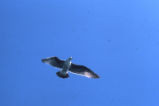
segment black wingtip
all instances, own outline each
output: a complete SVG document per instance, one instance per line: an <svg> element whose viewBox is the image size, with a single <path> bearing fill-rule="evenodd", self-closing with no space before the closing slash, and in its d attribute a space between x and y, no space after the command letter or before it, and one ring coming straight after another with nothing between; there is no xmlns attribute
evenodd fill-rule
<svg viewBox="0 0 159 106"><path fill-rule="evenodd" d="M95 75L91 78L97 79L101 78L96 74L97 75Z"/></svg>
<svg viewBox="0 0 159 106"><path fill-rule="evenodd" d="M46 61L46 59L41 59L41 62L45 63Z"/></svg>

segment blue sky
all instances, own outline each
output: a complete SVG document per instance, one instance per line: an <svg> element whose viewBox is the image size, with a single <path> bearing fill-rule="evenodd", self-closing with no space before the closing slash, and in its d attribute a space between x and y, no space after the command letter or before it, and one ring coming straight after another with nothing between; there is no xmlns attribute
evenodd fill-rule
<svg viewBox="0 0 159 106"><path fill-rule="evenodd" d="M159 14L158 15L159 7L159 0L76 0L6 0L0 2L0 24L0 47L1 51L0 72L0 106L159 106L158 96L159 94L159 64ZM71 74L69 79L61 79L56 76L57 69L45 64L41 63L41 59L49 56L57 56L62 59L66 59L71 56L73 57L72 63L85 65L92 69L95 72L102 78L95 80Z"/></svg>

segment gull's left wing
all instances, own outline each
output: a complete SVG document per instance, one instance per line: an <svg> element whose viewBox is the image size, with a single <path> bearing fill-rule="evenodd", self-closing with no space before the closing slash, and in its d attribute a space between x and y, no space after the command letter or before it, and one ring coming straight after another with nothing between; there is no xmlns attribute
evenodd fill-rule
<svg viewBox="0 0 159 106"><path fill-rule="evenodd" d="M77 74L90 78L99 78L99 76L91 70L85 66L81 65L71 64L69 71L73 73Z"/></svg>

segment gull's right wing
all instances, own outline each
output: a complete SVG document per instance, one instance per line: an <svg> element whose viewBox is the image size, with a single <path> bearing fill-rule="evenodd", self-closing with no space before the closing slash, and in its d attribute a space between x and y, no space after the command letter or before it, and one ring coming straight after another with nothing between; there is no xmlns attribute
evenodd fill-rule
<svg viewBox="0 0 159 106"><path fill-rule="evenodd" d="M48 57L50 58L42 59L42 62L49 64L58 68L62 68L64 64L64 61L59 59L58 57Z"/></svg>

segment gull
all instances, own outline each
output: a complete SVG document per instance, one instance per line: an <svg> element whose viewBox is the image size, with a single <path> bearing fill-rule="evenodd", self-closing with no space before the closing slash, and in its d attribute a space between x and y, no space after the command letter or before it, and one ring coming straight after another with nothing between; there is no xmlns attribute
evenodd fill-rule
<svg viewBox="0 0 159 106"><path fill-rule="evenodd" d="M51 57L43 59L42 58L42 62L50 65L61 69L60 71L56 72L56 75L61 78L68 78L69 76L69 74L67 73L71 72L71 73L87 77L88 78L99 78L99 76L90 69L83 65L78 65L74 64L71 62L72 58L73 57L70 57L64 61L65 60L60 60L58 57L54 56L55 57Z"/></svg>

